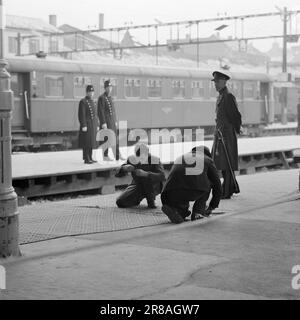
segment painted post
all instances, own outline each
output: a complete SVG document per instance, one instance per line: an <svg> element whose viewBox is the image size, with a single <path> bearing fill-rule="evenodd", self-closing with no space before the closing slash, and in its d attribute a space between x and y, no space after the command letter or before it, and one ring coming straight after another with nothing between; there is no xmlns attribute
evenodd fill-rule
<svg viewBox="0 0 300 320"><path fill-rule="evenodd" d="M11 149L11 119L13 104L13 93L10 87L10 75L6 69L7 63L4 59L4 23L3 0L0 0L0 258L5 258L11 256L16 256L20 255L19 245L18 241L19 223L17 199L17 196L12 185Z"/></svg>

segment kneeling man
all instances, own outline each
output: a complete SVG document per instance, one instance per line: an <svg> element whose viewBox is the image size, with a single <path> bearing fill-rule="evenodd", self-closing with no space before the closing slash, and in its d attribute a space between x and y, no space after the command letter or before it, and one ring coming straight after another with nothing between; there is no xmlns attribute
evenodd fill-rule
<svg viewBox="0 0 300 320"><path fill-rule="evenodd" d="M165 179L165 177L162 166L158 158L150 154L148 146L144 144L139 144L135 146L135 154L129 157L126 163L122 165L120 169L116 172L116 177L122 177L127 173L131 173L133 179L130 185L126 189L118 198L116 201L117 206L121 208L133 207L139 205L142 200L146 198L149 208L156 208L155 200L156 196L161 193L162 187L162 183Z"/></svg>
<svg viewBox="0 0 300 320"><path fill-rule="evenodd" d="M209 215L219 204L222 192L220 179L208 148L202 146L191 149L192 151L176 159L172 168L161 195L161 200L163 205L162 210L169 218L172 223L180 223L192 213L189 210L189 202L194 201L191 220L195 220ZM206 202L208 199L212 189L212 198L208 208L206 208ZM198 165L201 170L196 170Z"/></svg>

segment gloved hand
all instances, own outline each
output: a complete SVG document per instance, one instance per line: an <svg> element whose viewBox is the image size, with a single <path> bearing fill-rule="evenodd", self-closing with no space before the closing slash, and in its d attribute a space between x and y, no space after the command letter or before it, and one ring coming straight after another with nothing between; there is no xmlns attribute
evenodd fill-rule
<svg viewBox="0 0 300 320"><path fill-rule="evenodd" d="M145 171L141 169L136 169L135 172L136 176L141 177L148 177L148 172Z"/></svg>
<svg viewBox="0 0 300 320"><path fill-rule="evenodd" d="M238 134L241 135L245 134L244 133L244 128L241 126Z"/></svg>
<svg viewBox="0 0 300 320"><path fill-rule="evenodd" d="M123 166L123 170L126 172L133 172L135 169L136 168L132 165L128 164Z"/></svg>

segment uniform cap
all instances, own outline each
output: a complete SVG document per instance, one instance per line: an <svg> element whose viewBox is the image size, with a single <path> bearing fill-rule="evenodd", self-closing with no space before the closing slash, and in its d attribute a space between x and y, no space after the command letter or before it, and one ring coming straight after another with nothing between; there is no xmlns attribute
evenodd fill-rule
<svg viewBox="0 0 300 320"><path fill-rule="evenodd" d="M149 147L144 143L138 143L135 145L134 152L136 156L140 156L142 154L149 154Z"/></svg>
<svg viewBox="0 0 300 320"><path fill-rule="evenodd" d="M207 156L210 158L212 158L211 152L210 151L208 147L206 146L196 146L198 147L194 147L192 150L192 153L202 152Z"/></svg>
<svg viewBox="0 0 300 320"><path fill-rule="evenodd" d="M214 71L212 74L214 78L210 81L214 81L219 79L228 80L230 79L230 76L228 74L218 71Z"/></svg>
<svg viewBox="0 0 300 320"><path fill-rule="evenodd" d="M94 89L93 85L87 85L86 90L86 92L93 92L94 90Z"/></svg>
<svg viewBox="0 0 300 320"><path fill-rule="evenodd" d="M107 86L112 86L112 84L110 80L106 80L104 83L104 88L109 87Z"/></svg>

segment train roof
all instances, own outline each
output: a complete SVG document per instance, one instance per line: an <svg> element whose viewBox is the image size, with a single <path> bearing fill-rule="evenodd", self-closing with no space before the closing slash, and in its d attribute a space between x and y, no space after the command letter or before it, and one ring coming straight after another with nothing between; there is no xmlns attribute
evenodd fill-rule
<svg viewBox="0 0 300 320"><path fill-rule="evenodd" d="M197 78L212 79L212 72L205 70L186 68L165 67L157 66L126 65L124 64L104 64L92 62L73 60L51 59L47 58L43 59L39 58L17 57L6 58L8 62L8 70L11 72L22 72L43 71L59 73L60 72L65 72L81 74L96 74L111 75L111 76L118 75L137 76L160 77L185 78ZM230 72L232 80L252 80L266 82L273 81L269 75L262 73L236 72Z"/></svg>

